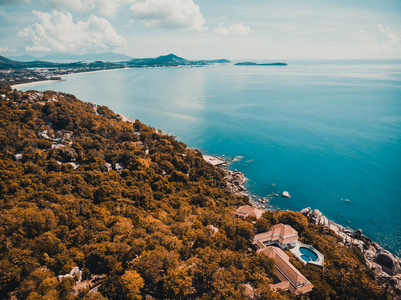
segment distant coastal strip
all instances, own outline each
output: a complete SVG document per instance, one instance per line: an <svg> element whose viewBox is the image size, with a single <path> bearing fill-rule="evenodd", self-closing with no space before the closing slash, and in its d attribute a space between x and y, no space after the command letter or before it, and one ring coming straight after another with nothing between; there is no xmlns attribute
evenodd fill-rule
<svg viewBox="0 0 401 300"><path fill-rule="evenodd" d="M35 61L25 62L13 60L0 56L0 81L4 81L12 86L34 82L38 82L54 80L54 81L61 80L60 76L81 73L128 68L163 67L198 66L204 66L213 64L228 63L231 61L225 59L205 60L198 60L196 61L184 59L173 54L152 58L132 59L128 61L113 62L103 61L86 62L56 63L44 61Z"/></svg>
<svg viewBox="0 0 401 300"><path fill-rule="evenodd" d="M236 66L286 66L289 64L285 63L278 62L272 63L263 63L259 64L254 62L241 62L233 64Z"/></svg>

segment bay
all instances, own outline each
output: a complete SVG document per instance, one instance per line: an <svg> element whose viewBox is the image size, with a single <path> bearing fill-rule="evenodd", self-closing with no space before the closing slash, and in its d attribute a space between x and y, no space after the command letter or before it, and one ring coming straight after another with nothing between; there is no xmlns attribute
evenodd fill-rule
<svg viewBox="0 0 401 300"><path fill-rule="evenodd" d="M201 67L127 69L65 76L66 81L42 83L25 87L21 89L54 90L74 94L81 100L109 106L114 111L174 135L190 147L200 149L205 153L230 157L242 156L241 160L233 161L230 167L243 171L248 179L246 184L250 193L261 196L286 190L292 195L290 199L275 197L271 202L272 207L298 211L305 207L317 208L330 219L354 229L361 228L365 234L381 244L394 253L401 254L401 61L367 61L341 60L337 61L289 61L287 67L236 66L232 64Z"/></svg>

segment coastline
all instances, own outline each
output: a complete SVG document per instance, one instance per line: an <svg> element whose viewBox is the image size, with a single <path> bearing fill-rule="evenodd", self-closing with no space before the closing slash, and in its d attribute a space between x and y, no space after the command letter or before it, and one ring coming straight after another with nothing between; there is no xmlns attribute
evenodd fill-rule
<svg viewBox="0 0 401 300"><path fill-rule="evenodd" d="M365 243L368 248L367 250L371 251L370 247L373 247L380 254L386 254L384 249L378 245L374 245L372 241L366 237L362 235L362 231L358 230L354 232L351 231L347 233L345 228L329 220L327 222L329 228L336 225L339 232L344 232L347 236L343 242L343 246L351 247L355 246L362 251L363 254L366 254L360 249L365 249ZM370 264L373 271L374 270L374 266L379 265L376 268L380 277L376 280L381 280L383 285L386 284L390 284L390 280L398 280L396 276L390 276L389 273L383 271L384 269L379 263L373 262L377 265ZM312 214L310 209L304 212L311 221L315 220L315 225L322 225L326 226L326 219L318 210L314 210ZM232 171L224 168L228 167L228 162L233 161L237 158L225 159L223 154L223 158L219 157L215 157L226 165L224 167L221 163L219 167L226 172L229 172L225 174L242 174L244 183L246 179L243 173L236 170ZM242 192L242 196L247 196L252 204L253 206L252 200L255 201L256 199L247 195L246 190ZM118 115L124 119L125 118L127 122L133 121L127 118L122 115ZM231 178L230 182L233 186L237 185ZM386 266L384 263L383 265L385 268ZM96 112L96 105L95 107L94 107ZM315 215L315 218L311 217ZM314 212L319 212L319 214ZM355 242L360 241L362 242Z"/></svg>
<svg viewBox="0 0 401 300"><path fill-rule="evenodd" d="M240 196L244 196L248 197L250 202L253 206L263 210L270 210L275 208L268 205L270 200L265 198L260 198L260 196L250 194L244 185L247 179L243 173L236 170L230 170L227 168L228 162L234 159L227 159L223 157L208 155L203 156L209 156L218 160L223 163L217 165L213 164L221 169L222 169L225 174L225 178L228 184L228 187L233 194ZM357 245L362 243L354 242L352 235L354 231L350 230L335 222L330 220L323 216L327 220L320 224L330 228L335 231L337 235L341 236L345 242ZM64 81L63 79L61 80L53 80L37 81L26 83L13 85L12 88L32 85L49 82L60 81ZM75 75L85 73L92 73L109 71L120 70L119 68L115 69L100 70L85 72L79 72L63 75L60 77ZM119 114L123 121L133 123L134 120L127 118L123 115ZM267 205L262 205L261 201L267 202ZM160 131L156 131L161 134L167 134ZM395 254L394 256L396 257L401 261ZM380 246L383 250L385 248Z"/></svg>
<svg viewBox="0 0 401 300"><path fill-rule="evenodd" d="M372 271L376 281L383 286L388 286L394 290L396 294L400 296L394 299L401 299L401 258L387 250L376 242L372 241L369 237L363 235L361 229L353 230L346 228L339 224L329 219L325 216L317 209L313 210L308 206L300 211L308 220L311 223L318 226L321 225L330 229L341 238L340 244L349 248L355 246L362 254L365 259L365 263Z"/></svg>
<svg viewBox="0 0 401 300"><path fill-rule="evenodd" d="M376 280L380 285L387 286L394 290L397 295L401 295L401 258L389 251L363 234L361 229L354 230L343 226L327 218L317 209L313 210L309 207L301 210L300 213L307 218L309 222L317 226L321 225L330 229L341 238L340 245L350 248L354 246L359 250L365 259L366 266L371 269ZM274 209L268 204L270 200L263 197L262 199L268 202L263 208L260 198L255 195L250 195L247 190L242 184L247 180L244 174L235 170L232 171L228 169L228 163L234 159L226 160L224 156L221 157L203 154L203 158L208 162L224 171L228 189L235 195L248 197L252 206L266 211ZM401 299L401 296L397 298L395 299Z"/></svg>
<svg viewBox="0 0 401 300"><path fill-rule="evenodd" d="M194 65L184 66L178 65L176 66L150 66L132 67L126 66L124 67L107 69L90 71L75 72L66 74L56 74L62 79L60 80L50 80L52 79L45 80L33 81L24 83L20 83L12 85L10 85L12 89L24 87L36 84L40 84L48 82L56 82L65 81L64 77L76 75L81 74L87 74L101 72L120 70L126 69L147 68L156 68L177 67L175 68L184 67L205 67L202 65Z"/></svg>
<svg viewBox="0 0 401 300"><path fill-rule="evenodd" d="M235 160L236 158L229 159L225 159L225 156L219 157L211 155L202 154L204 160L216 167L220 168L224 173L228 188L233 195L242 196L247 196L252 203L251 198L249 196L247 190L243 184L248 180L243 173L236 170L229 170L228 167L229 162ZM257 203L253 203L254 206Z"/></svg>
<svg viewBox="0 0 401 300"><path fill-rule="evenodd" d="M238 196L244 196L248 198L250 203L255 207L259 209L266 210L270 210L274 209L270 204L270 200L274 197L278 197L279 195L275 193L269 195L265 197L257 195L250 194L244 184L247 180L245 174L235 169L231 170L228 168L229 162L238 160L243 157L226 158L225 155L219 156L210 155L206 154L202 154L204 160L210 163L214 166L220 168L224 173L227 186L231 193Z"/></svg>
<svg viewBox="0 0 401 300"><path fill-rule="evenodd" d="M56 82L65 81L63 80L43 80L39 81L34 81L26 83L23 83L12 85L11 86L12 89L17 89L23 87L31 86L32 85L45 83L50 82Z"/></svg>
<svg viewBox="0 0 401 300"><path fill-rule="evenodd" d="M78 72L72 73L61 75L60 76L61 78L65 77L74 76L72 75L87 74L103 72L112 71L118 70L129 69L131 68L116 68L114 69L109 69L99 70L84 72Z"/></svg>
<svg viewBox="0 0 401 300"><path fill-rule="evenodd" d="M17 89L23 87L39 84L51 82L58 82L65 81L67 80L63 78L81 74L86 74L102 72L118 70L125 69L127 68L116 68L114 69L109 69L92 71L84 72L76 72L62 75L58 75L61 77L61 80L45 80L35 81L24 83L17 84L11 85L12 90L13 89Z"/></svg>

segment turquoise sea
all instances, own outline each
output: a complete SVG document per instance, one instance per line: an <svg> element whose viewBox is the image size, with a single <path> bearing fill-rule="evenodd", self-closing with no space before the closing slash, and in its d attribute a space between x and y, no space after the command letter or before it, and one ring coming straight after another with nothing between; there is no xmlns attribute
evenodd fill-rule
<svg viewBox="0 0 401 300"><path fill-rule="evenodd" d="M272 207L299 211L306 207L317 208L329 218L353 229L361 228L365 234L401 256L401 61L340 61L288 61L288 67L235 66L231 64L199 67L127 69L76 75L63 77L66 81L32 85L22 89L53 90L72 93L82 100L108 106L114 111L172 134L192 148L200 149L205 153L231 157L242 156L240 160L233 162L230 167L243 171L249 180L246 184L251 194L262 196L286 190L292 195L290 199L275 197L271 202Z"/></svg>

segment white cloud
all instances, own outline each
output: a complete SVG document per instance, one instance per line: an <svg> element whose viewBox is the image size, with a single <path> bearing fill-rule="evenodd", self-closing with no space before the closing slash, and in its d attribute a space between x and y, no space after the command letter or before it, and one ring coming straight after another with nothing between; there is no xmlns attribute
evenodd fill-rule
<svg viewBox="0 0 401 300"><path fill-rule="evenodd" d="M382 25L381 24L377 24L375 28L376 40L379 45L391 48L398 45L401 39L388 28L386 28Z"/></svg>
<svg viewBox="0 0 401 300"><path fill-rule="evenodd" d="M77 11L85 11L90 10L95 8L95 6L94 1L82 0L50 0L49 3L50 3L52 7L59 9L63 9L63 8L72 10Z"/></svg>
<svg viewBox="0 0 401 300"><path fill-rule="evenodd" d="M50 0L49 2L51 6L57 9L64 9L82 12L92 10L96 10L100 13L98 14L109 17L113 17L120 9L121 5L133 1L127 0Z"/></svg>
<svg viewBox="0 0 401 300"><path fill-rule="evenodd" d="M135 18L147 20L146 26L154 26L171 29L185 28L189 29L200 30L206 29L204 27L205 21L200 11L199 6L192 2L194 0L138 0L129 8Z"/></svg>
<svg viewBox="0 0 401 300"><path fill-rule="evenodd" d="M7 4L12 4L29 3L32 1L28 0L0 0L0 5Z"/></svg>
<svg viewBox="0 0 401 300"><path fill-rule="evenodd" d="M31 39L33 45L24 49L28 51L49 51L64 52L85 51L103 49L126 46L127 42L122 36L118 35L110 23L105 19L92 15L89 17L88 21L80 21L74 23L71 13L65 13L53 9L51 14L38 11L32 11L40 21L24 29L17 34L19 37Z"/></svg>
<svg viewBox="0 0 401 300"><path fill-rule="evenodd" d="M0 52L14 52L18 50L15 48L3 47L5 48L1 47L0 48Z"/></svg>
<svg viewBox="0 0 401 300"><path fill-rule="evenodd" d="M245 25L242 22L238 24L235 24L225 27L222 26L215 28L214 32L218 34L229 35L246 35L254 32L250 27Z"/></svg>

